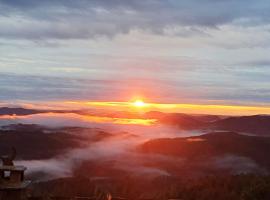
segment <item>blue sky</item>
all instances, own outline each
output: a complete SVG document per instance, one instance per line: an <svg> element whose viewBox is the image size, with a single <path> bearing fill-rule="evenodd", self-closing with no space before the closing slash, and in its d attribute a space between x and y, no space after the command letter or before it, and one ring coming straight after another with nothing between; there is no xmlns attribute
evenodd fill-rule
<svg viewBox="0 0 270 200"><path fill-rule="evenodd" d="M253 105L268 105L270 101L270 60L269 56L270 40L270 2L266 0L253 1L249 0L180 0L147 0L143 1L133 0L47 0L42 1L30 0L0 0L0 101L6 101L25 100L30 101L39 100L73 100L106 101L113 100L118 101L127 100L134 95L141 95L153 102L238 104Z"/></svg>

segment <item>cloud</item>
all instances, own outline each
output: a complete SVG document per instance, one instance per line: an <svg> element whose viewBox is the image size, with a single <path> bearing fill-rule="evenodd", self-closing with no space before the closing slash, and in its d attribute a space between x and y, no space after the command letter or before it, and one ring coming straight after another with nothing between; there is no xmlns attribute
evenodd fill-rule
<svg viewBox="0 0 270 200"><path fill-rule="evenodd" d="M139 176L145 179L150 178L154 178L158 176L165 176L180 175L184 177L193 177L209 175L212 171L220 172L235 174L249 173L264 174L268 174L267 170L248 157L244 157L235 155L229 155L207 158L204 160L193 161L174 157L155 154L151 154L145 155L134 151L135 147L141 142L136 139L131 140L127 138L122 138L116 137L95 143L91 143L88 148L78 149L73 149L60 156L45 160L26 160L16 161L16 164L23 165L28 168L27 175L35 179L42 180L55 179L55 178L72 176L75 171L85 163L91 163L91 165L103 170L108 171L108 176L114 176L110 173L110 169L122 170L132 176ZM95 177L95 171L90 171L86 176L91 174Z"/></svg>
<svg viewBox="0 0 270 200"><path fill-rule="evenodd" d="M43 160L22 160L16 161L16 164L25 166L28 168L27 175L31 176L35 179L44 180L52 179L62 177L72 176L74 169L78 168L83 161L94 161L95 164L102 163L108 161L116 161L115 168L123 170L128 172L134 175L147 176L154 177L158 175L169 175L167 171L152 167L143 166L143 159L146 159L144 156L137 154L132 152L137 145L145 139L143 135L141 139L135 138L130 138L117 136L109 138L95 143L91 143L88 147L79 149L73 149L60 156L49 159ZM147 159L158 160L160 159L163 160L162 156L148 156ZM105 165L104 167L111 167Z"/></svg>
<svg viewBox="0 0 270 200"><path fill-rule="evenodd" d="M27 166L28 170L27 169L27 174L34 176L38 179L43 180L56 179L54 178L67 177L72 176L72 166L71 164L59 159L53 158L54 159L43 160L19 161L16 162L16 164Z"/></svg>
<svg viewBox="0 0 270 200"><path fill-rule="evenodd" d="M213 159L212 160L212 164L222 169L230 170L234 173L236 174L247 173L260 173L264 174L268 173L266 169L260 166L254 161L251 159L247 157L238 156L232 155L227 155L223 157L217 157Z"/></svg>
<svg viewBox="0 0 270 200"><path fill-rule="evenodd" d="M241 66L241 70L236 67L229 67L225 69L210 67L197 67L192 70L184 69L182 71L172 70L173 73L166 74L163 70L155 70L155 77L132 77L132 75L140 75L139 72L128 71L124 72L124 66L120 66L115 72L119 72L118 76L111 76L104 78L76 78L40 76L6 74L6 73L0 74L0 98L3 102L24 101L66 101L70 100L74 101L78 100L93 101L128 101L135 95L140 95L150 102L179 103L193 103L197 104L210 102L218 105L223 100L222 104L248 104L252 105L261 104L267 104L269 101L269 92L268 83L269 71L263 67L255 68L247 65ZM150 67L150 72L155 69ZM158 77L159 73L161 77Z"/></svg>
<svg viewBox="0 0 270 200"><path fill-rule="evenodd" d="M93 0L89 1L85 0L76 0L78 1L65 0L55 1L51 0L41 1L27 0L23 1L15 0L2 0L0 3L0 9L1 13L0 22L1 29L0 33L0 37L19 39L29 39L33 40L46 39L78 39L93 38L103 36L112 37L118 34L124 34L128 33L132 30L139 30L148 31L155 34L166 34L169 32L179 36L187 36L195 34L203 35L208 28L217 29L220 25L232 23L236 21L244 26L254 26L257 24L268 24L270 20L268 12L270 6L267 0L255 1L247 0L233 1L219 0L221 1L208 0L198 1L194 0L174 1L153 0L141 1L132 0L128 1L120 0Z"/></svg>
<svg viewBox="0 0 270 200"><path fill-rule="evenodd" d="M139 122L137 124L133 123L133 124L129 123L129 120L132 121L133 119L128 119L122 118L126 123L120 123L113 118L107 117L105 121L103 117L99 117L97 112L97 115L90 115L86 116L73 113L40 113L42 114L37 114L21 116L5 115L0 118L0 126L11 124L19 124L17 123L26 124L35 124L52 128L67 127L77 127L94 128L98 128L108 132L117 134L122 133L126 133L128 132L140 136L142 140L146 140L152 138L170 137L183 136L197 135L201 134L201 131L186 131L180 130L174 126L168 126L156 123L145 125L145 123ZM122 136L125 138L125 135ZM105 113L101 111L101 113ZM147 119L144 121L148 121Z"/></svg>
<svg viewBox="0 0 270 200"><path fill-rule="evenodd" d="M83 120L78 115L62 114L37 114L37 115L18 117L13 117L17 123L36 124L57 127L68 126L96 127L100 130L104 130L112 135L97 142L88 142L82 141L85 147L72 149L59 156L44 160L22 160L16 161L16 164L23 165L28 167L27 174L35 179L44 180L52 179L62 177L72 176L74 171L85 162L90 162L98 168L106 171L111 168L124 171L132 175L139 176L146 178L151 178L159 176L169 176L175 174L205 175L209 173L209 169L222 170L228 172L237 174L242 173L267 173L267 170L263 168L250 158L233 155L210 157L204 160L187 160L181 157L177 157L154 154L145 154L136 152L136 147L141 144L150 139L163 138L171 138L192 136L202 134L202 132L182 131L170 126L153 125L148 127L142 126L119 125L111 123L97 123ZM89 134L88 129L84 132L80 130L80 134ZM206 142L202 140L192 141L189 142ZM78 132L70 132L70 134L78 134Z"/></svg>

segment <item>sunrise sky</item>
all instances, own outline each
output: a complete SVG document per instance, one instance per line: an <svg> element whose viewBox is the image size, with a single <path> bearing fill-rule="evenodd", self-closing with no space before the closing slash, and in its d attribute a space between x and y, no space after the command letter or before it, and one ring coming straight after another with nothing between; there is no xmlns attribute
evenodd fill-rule
<svg viewBox="0 0 270 200"><path fill-rule="evenodd" d="M0 100L2 104L29 104L54 102L55 105L105 107L125 108L125 102L132 103L138 99L149 104L143 108L167 111L230 114L270 114L270 60L269 56L270 40L270 4L268 0L199 0L141 0L45 0L41 1L31 0L0 0ZM117 105L106 105L108 102L124 102ZM96 105L97 102L106 102L104 105Z"/></svg>

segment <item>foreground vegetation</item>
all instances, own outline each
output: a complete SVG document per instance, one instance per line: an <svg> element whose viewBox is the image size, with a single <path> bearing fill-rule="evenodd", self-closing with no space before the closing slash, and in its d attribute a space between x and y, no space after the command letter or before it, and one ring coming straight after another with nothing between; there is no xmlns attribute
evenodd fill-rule
<svg viewBox="0 0 270 200"><path fill-rule="evenodd" d="M250 174L248 175L216 176L203 177L199 179L187 180L182 180L178 178L162 177L150 180L145 180L132 177L126 177L118 180L106 179L100 179L92 180L81 177L60 179L36 184L33 186L32 191L34 196L61 196L66 197L83 196L94 197L98 199L106 199L107 195L105 194L111 194L113 198L116 197L120 197L126 199L155 199L159 200L168 199L197 200L260 200L270 200L270 176L259 176Z"/></svg>

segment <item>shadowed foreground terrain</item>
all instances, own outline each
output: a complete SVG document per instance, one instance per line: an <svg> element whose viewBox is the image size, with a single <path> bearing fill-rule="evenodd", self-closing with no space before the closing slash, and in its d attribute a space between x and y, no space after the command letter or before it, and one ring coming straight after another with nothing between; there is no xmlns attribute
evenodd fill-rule
<svg viewBox="0 0 270 200"><path fill-rule="evenodd" d="M124 199L155 199L159 200L172 199L195 200L200 199L210 200L214 199L221 200L268 200L270 197L270 176L242 175L235 175L233 176L210 176L198 179L184 181L170 177L161 177L151 180L136 179L128 177L122 177L121 179L113 180L91 180L81 177L60 179L36 184L32 186L33 196L40 196L47 197L54 196L65 197L68 199L75 196L90 197L97 199L107 199L105 194L110 193L115 200L120 197Z"/></svg>
<svg viewBox="0 0 270 200"><path fill-rule="evenodd" d="M159 200L172 199L194 200L199 199L236 200L268 200L270 196L270 180L269 176L270 166L270 159L268 155L270 144L270 138L264 134L250 135L233 131L215 131L207 130L196 136L181 136L181 126L179 130L179 137L177 132L172 136L167 138L153 135L149 136L136 133L122 132L110 132L97 128L75 127L51 127L35 124L12 124L2 126L0 132L0 154L6 154L12 146L16 146L18 153L16 164L27 166L26 178L33 180L29 192L31 199L77 199L111 199L155 199ZM197 124L216 123L230 118L223 119L213 116L195 116L196 120L191 116L185 116L181 115L176 121L172 120L172 126L180 120L187 127L192 127ZM257 122L257 116L254 123L267 123L267 121ZM159 119L161 123L166 123L163 119Z"/></svg>

